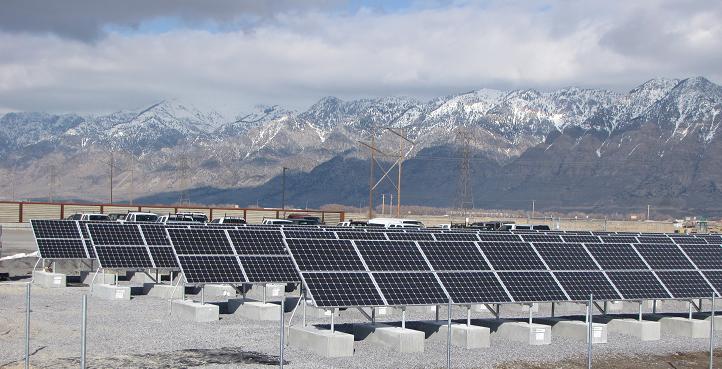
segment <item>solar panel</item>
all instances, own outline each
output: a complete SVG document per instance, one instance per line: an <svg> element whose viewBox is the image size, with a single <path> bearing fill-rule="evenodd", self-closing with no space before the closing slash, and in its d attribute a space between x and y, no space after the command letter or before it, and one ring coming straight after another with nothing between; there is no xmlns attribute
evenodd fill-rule
<svg viewBox="0 0 722 369"><path fill-rule="evenodd" d="M551 270L594 270L598 268L594 261L581 244L573 243L535 243L534 246Z"/></svg>
<svg viewBox="0 0 722 369"><path fill-rule="evenodd" d="M301 271L365 271L363 263L349 240L317 240L295 239L287 239L286 241L291 251L298 266Z"/></svg>
<svg viewBox="0 0 722 369"><path fill-rule="evenodd" d="M155 268L148 249L146 246L138 225L131 224L107 223L85 223L86 229L93 247L95 249L99 263L102 268L119 268L138 269Z"/></svg>
<svg viewBox="0 0 722 369"><path fill-rule="evenodd" d="M706 271L702 271L702 273L707 279L712 286L720 293L722 292L722 270L704 270Z"/></svg>
<svg viewBox="0 0 722 369"><path fill-rule="evenodd" d="M699 269L722 269L722 248L720 245L706 244L681 244L679 246Z"/></svg>
<svg viewBox="0 0 722 369"><path fill-rule="evenodd" d="M448 298L433 273L421 273L374 273L373 275L380 289L388 304L393 305L418 305L439 304L448 303Z"/></svg>
<svg viewBox="0 0 722 369"><path fill-rule="evenodd" d="M606 277L602 271L566 271L564 272L553 272L557 279L572 300L583 301L588 300L592 293L595 300L614 300L621 299L621 297Z"/></svg>
<svg viewBox="0 0 722 369"><path fill-rule="evenodd" d="M446 270L465 270L469 271L480 270L489 270L490 268L482 255L479 251L474 243L468 242L460 242L420 241L419 245L435 271Z"/></svg>
<svg viewBox="0 0 722 369"><path fill-rule="evenodd" d="M155 268L179 268L176 258L171 247L151 246L150 245L149 250L152 258L155 264Z"/></svg>
<svg viewBox="0 0 722 369"><path fill-rule="evenodd" d="M498 272L499 277L515 301L520 302L555 301L566 301L568 299L550 272L535 271L529 272Z"/></svg>
<svg viewBox="0 0 722 369"><path fill-rule="evenodd" d="M363 241L354 241L362 257L365 261L370 271L424 271L430 269L423 256L414 242L408 241L376 241L367 240Z"/></svg>
<svg viewBox="0 0 722 369"><path fill-rule="evenodd" d="M371 279L368 273L363 272L347 273L329 273L305 272L303 275L304 281L316 306L321 307L375 306L381 306L385 304L378 290Z"/></svg>
<svg viewBox="0 0 722 369"><path fill-rule="evenodd" d="M153 268L154 266L147 250L145 246L122 246L118 245L106 246L99 246L97 244L95 248L100 266L104 268L127 268L131 269L144 268Z"/></svg>
<svg viewBox="0 0 722 369"><path fill-rule="evenodd" d="M419 241L429 240L428 241L434 240L432 234L419 232L405 233L389 232L385 235L391 240L398 240Z"/></svg>
<svg viewBox="0 0 722 369"><path fill-rule="evenodd" d="M722 236L721 236L717 234L698 234L694 236L696 237L705 239L708 243L721 244L722 244Z"/></svg>
<svg viewBox="0 0 722 369"><path fill-rule="evenodd" d="M238 255L287 255L282 235L280 231L264 231L248 229L240 230L229 230L228 234Z"/></svg>
<svg viewBox="0 0 722 369"><path fill-rule="evenodd" d="M443 272L437 274L446 290L454 303L462 304L465 303L499 303L510 302L511 299L494 273L490 272Z"/></svg>
<svg viewBox="0 0 722 369"><path fill-rule="evenodd" d="M665 236L638 236L637 238L639 242L639 243L656 244L661 244L663 243L672 244L673 242L669 237Z"/></svg>
<svg viewBox="0 0 722 369"><path fill-rule="evenodd" d="M360 240L387 240L385 233L377 232L343 232L337 231L336 234L339 239Z"/></svg>
<svg viewBox="0 0 722 369"><path fill-rule="evenodd" d="M80 239L81 237L79 233L78 225L75 221L57 220L31 220L31 224L35 237L39 239L41 238L66 239Z"/></svg>
<svg viewBox="0 0 722 369"><path fill-rule="evenodd" d="M434 235L437 241L477 241L479 240L476 234L472 233L438 233Z"/></svg>
<svg viewBox="0 0 722 369"><path fill-rule="evenodd" d="M193 255L189 256L183 255L177 255L185 278L188 283L242 283L247 282L236 256L216 255Z"/></svg>
<svg viewBox="0 0 722 369"><path fill-rule="evenodd" d="M662 282L675 298L701 298L710 297L713 291L711 287L698 271L657 271L656 273Z"/></svg>
<svg viewBox="0 0 722 369"><path fill-rule="evenodd" d="M190 255L234 255L233 250L224 230L212 229L177 229L171 228L166 230L173 243L174 248L177 254Z"/></svg>
<svg viewBox="0 0 722 369"><path fill-rule="evenodd" d="M311 230L291 229L284 229L283 231L286 238L291 238L314 239L336 239L336 233L318 230L309 231Z"/></svg>
<svg viewBox="0 0 722 369"><path fill-rule="evenodd" d="M639 244L634 246L648 263L652 269L694 269L694 267L676 245L672 244Z"/></svg>
<svg viewBox="0 0 722 369"><path fill-rule="evenodd" d="M638 243L638 241L636 237L630 236L614 236L610 235L608 236L600 236L602 242L607 243Z"/></svg>
<svg viewBox="0 0 722 369"><path fill-rule="evenodd" d="M606 270L631 270L648 269L647 266L631 245L627 244L590 244L585 246L602 268Z"/></svg>
<svg viewBox="0 0 722 369"><path fill-rule="evenodd" d="M164 225L160 225L142 224L140 227L146 242L148 245L163 246L170 246L170 243L165 232L165 229L170 227Z"/></svg>
<svg viewBox="0 0 722 369"><path fill-rule="evenodd" d="M290 257L286 256L239 256L240 261L244 268L248 281L252 283L257 282L296 282L300 281L300 277Z"/></svg>
<svg viewBox="0 0 722 369"><path fill-rule="evenodd" d="M83 240L79 239L38 239L36 240L40 257L46 259L78 259L87 258L85 247Z"/></svg>
<svg viewBox="0 0 722 369"><path fill-rule="evenodd" d="M63 259L94 258L95 254L90 244L83 239L77 221L59 220L31 220L31 225L40 257L44 259Z"/></svg>
<svg viewBox="0 0 722 369"><path fill-rule="evenodd" d="M624 299L663 299L672 298L669 294L651 271L614 271L606 273L610 279L620 292Z"/></svg>
<svg viewBox="0 0 722 369"><path fill-rule="evenodd" d="M489 242L487 243L480 243L479 246L495 270L545 270L546 267L529 243L513 242Z"/></svg>
<svg viewBox="0 0 722 369"><path fill-rule="evenodd" d="M599 237L590 235L561 235L561 239L562 238L564 242L589 243L601 243L601 239Z"/></svg>
<svg viewBox="0 0 722 369"><path fill-rule="evenodd" d="M481 241L488 241L511 242L521 242L521 238L519 235L509 234L508 233L504 234L497 234L479 233L478 236Z"/></svg>
<svg viewBox="0 0 722 369"><path fill-rule="evenodd" d="M526 242L563 242L560 236L558 235L533 234L525 234L521 235L522 239Z"/></svg>
<svg viewBox="0 0 722 369"><path fill-rule="evenodd" d="M709 242L703 238L684 236L686 237L674 237L674 236L670 238L677 244L706 244Z"/></svg>
<svg viewBox="0 0 722 369"><path fill-rule="evenodd" d="M143 238L137 225L131 225L116 223L89 223L87 227L90 238L95 246L130 245L145 245Z"/></svg>

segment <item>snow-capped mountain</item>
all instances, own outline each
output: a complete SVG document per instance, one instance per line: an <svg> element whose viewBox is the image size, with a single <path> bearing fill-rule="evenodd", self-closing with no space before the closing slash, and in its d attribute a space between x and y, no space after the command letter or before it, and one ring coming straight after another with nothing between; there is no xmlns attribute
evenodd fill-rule
<svg viewBox="0 0 722 369"><path fill-rule="evenodd" d="M554 91L521 90L505 91L484 89L422 101L401 96L346 101L333 97L325 97L304 111L294 111L275 105L266 105L228 117L213 111L204 111L177 100L160 101L140 109L93 116L73 114L57 115L35 112L6 114L0 118L0 178L7 178L12 170L26 185L21 197L32 198L48 196L48 168L55 167L61 175L55 193L62 196L104 198L110 151L115 153L116 172L121 176L130 172L141 173L142 184L136 180L134 193L153 193L177 190L182 187L204 187L226 188L259 186L275 176L285 166L304 173L335 157L366 159L368 151L357 142L368 141L373 131L381 151L397 154L400 140L386 131L385 127L401 128L416 144L411 155L439 147L453 147L457 142L457 128L464 127L477 154L512 173L509 166L524 160L582 155L578 150L587 150L598 163L589 163L590 168L620 155L640 155L646 152L668 158L680 150L708 158L718 149L716 135L722 109L722 87L700 77L685 79L652 79L625 93L598 89L566 88ZM131 192L129 180L121 179L117 193ZM0 197L7 197L9 184L0 180ZM525 170L516 181L532 176L535 170Z"/></svg>

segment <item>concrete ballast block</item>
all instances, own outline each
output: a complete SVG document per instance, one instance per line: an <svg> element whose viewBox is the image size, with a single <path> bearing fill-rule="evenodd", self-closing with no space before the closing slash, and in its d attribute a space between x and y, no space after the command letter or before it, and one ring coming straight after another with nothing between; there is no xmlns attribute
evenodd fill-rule
<svg viewBox="0 0 722 369"><path fill-rule="evenodd" d="M715 331L721 331L722 329L722 316L715 315L714 320L714 327ZM710 315L703 320L710 321L712 317Z"/></svg>
<svg viewBox="0 0 722 369"><path fill-rule="evenodd" d="M317 354L327 358L336 357L352 357L354 350L354 336L350 334L336 331L332 333L330 330L321 329L311 326L302 327L300 326L293 326L288 328L287 341L289 346L297 347L309 350Z"/></svg>
<svg viewBox="0 0 722 369"><path fill-rule="evenodd" d="M572 338L586 342L588 341L588 323L581 321L557 319L539 319L539 321L545 324L551 325L552 329L552 334L556 336L560 336ZM593 323L592 328L592 344L603 343L607 343L607 328L606 324L597 323Z"/></svg>
<svg viewBox="0 0 722 369"><path fill-rule="evenodd" d="M531 345L549 345L551 342L551 328L549 325L537 324L532 324L531 326L526 322L502 322L495 333L507 339L519 342L525 342Z"/></svg>
<svg viewBox="0 0 722 369"><path fill-rule="evenodd" d="M129 286L121 286L105 284L97 284L93 286L92 295L103 299L112 300L122 300L129 301L131 297L131 290Z"/></svg>
<svg viewBox="0 0 722 369"><path fill-rule="evenodd" d="M361 324L354 324L353 329L355 339L366 339L372 343L388 347L398 352L405 353L423 352L425 336L424 332L398 327L391 326L384 324L378 324L365 323Z"/></svg>
<svg viewBox="0 0 722 369"><path fill-rule="evenodd" d="M472 325L468 326L465 324L451 323L451 344L455 346L471 349L487 348L490 347L490 328ZM425 332L427 336L432 336L438 334L446 339L448 332L448 323L444 321L416 321L412 322L408 322L407 326L413 329Z"/></svg>
<svg viewBox="0 0 722 369"><path fill-rule="evenodd" d="M33 271L33 284L46 288L62 288L66 287L66 274L55 273L42 271Z"/></svg>
<svg viewBox="0 0 722 369"><path fill-rule="evenodd" d="M186 320L198 322L210 322L219 320L219 306L212 304L203 304L189 300L174 300L171 304L172 315L180 318Z"/></svg>
<svg viewBox="0 0 722 369"><path fill-rule="evenodd" d="M607 324L607 328L609 332L621 334L636 337L643 341L656 341L660 339L660 322L652 321L629 319L612 319Z"/></svg>
<svg viewBox="0 0 722 369"><path fill-rule="evenodd" d="M109 284L114 283L116 278L115 274L105 273L97 273L97 276L95 271L81 271L80 276L83 284L91 285L91 283L96 284Z"/></svg>
<svg viewBox="0 0 722 369"><path fill-rule="evenodd" d="M259 321L279 321L280 319L281 308L280 304L266 303L258 301L250 301L246 300L245 302L241 299L228 299L228 310L234 312L247 319Z"/></svg>
<svg viewBox="0 0 722 369"><path fill-rule="evenodd" d="M151 283L145 283L143 286L143 294L153 297L156 297L164 299L178 299L182 300L185 299L185 289L181 286L175 286L159 284Z"/></svg>
<svg viewBox="0 0 722 369"><path fill-rule="evenodd" d="M710 320L705 320L691 319L679 317L664 317L659 320L662 329L666 334L694 338L709 338L710 330Z"/></svg>
<svg viewBox="0 0 722 369"><path fill-rule="evenodd" d="M203 291L205 298L215 298L232 297L236 297L236 290L232 286L223 284L224 285L216 284L209 284L203 286Z"/></svg>

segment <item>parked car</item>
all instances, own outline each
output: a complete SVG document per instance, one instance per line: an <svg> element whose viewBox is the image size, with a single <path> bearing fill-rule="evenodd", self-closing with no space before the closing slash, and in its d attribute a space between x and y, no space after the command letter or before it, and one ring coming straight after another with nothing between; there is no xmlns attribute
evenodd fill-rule
<svg viewBox="0 0 722 369"><path fill-rule="evenodd" d="M192 216L186 215L173 214L169 214L169 215L160 216L157 221L157 222L162 223L197 223L193 218Z"/></svg>
<svg viewBox="0 0 722 369"><path fill-rule="evenodd" d="M158 221L159 216L157 214L146 212L128 212L122 220L124 222L154 222Z"/></svg>
<svg viewBox="0 0 722 369"><path fill-rule="evenodd" d="M214 219L209 223L218 224L239 224L243 225L247 223L245 219L241 217L221 217L219 218Z"/></svg>
<svg viewBox="0 0 722 369"><path fill-rule="evenodd" d="M544 225L522 224L504 224L498 229L501 230L550 230L550 227L548 225Z"/></svg>
<svg viewBox="0 0 722 369"><path fill-rule="evenodd" d="M373 227L396 228L424 228L423 223L419 221L410 219L392 218L375 218L368 221L368 226Z"/></svg>
<svg viewBox="0 0 722 369"><path fill-rule="evenodd" d="M286 225L295 224L291 221L286 219L279 219L265 218L267 219L263 219L262 224L265 225Z"/></svg>
<svg viewBox="0 0 722 369"><path fill-rule="evenodd" d="M110 217L109 216L105 214L91 213L75 213L65 218L68 220L72 220L95 221L110 221Z"/></svg>
<svg viewBox="0 0 722 369"><path fill-rule="evenodd" d="M321 218L322 217L307 215L309 214L298 214L292 213L287 216L287 219L293 221L300 220L304 220L309 222L311 222L306 224L324 224Z"/></svg>
<svg viewBox="0 0 722 369"><path fill-rule="evenodd" d="M110 220L113 221L120 221L124 220L127 214L125 213L112 213L108 214Z"/></svg>
<svg viewBox="0 0 722 369"><path fill-rule="evenodd" d="M205 213L195 212L180 212L175 214L176 215L189 216L196 222L204 223L208 222L208 217Z"/></svg>

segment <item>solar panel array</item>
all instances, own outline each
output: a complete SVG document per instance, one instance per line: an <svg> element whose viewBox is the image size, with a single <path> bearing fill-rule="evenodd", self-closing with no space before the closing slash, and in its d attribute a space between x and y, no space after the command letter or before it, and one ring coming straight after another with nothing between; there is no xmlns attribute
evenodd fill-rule
<svg viewBox="0 0 722 369"><path fill-rule="evenodd" d="M38 249L39 254L41 259L78 259L93 258L95 254L92 250L92 246L87 243L84 238L78 221L70 220L31 220L31 225Z"/></svg>
<svg viewBox="0 0 722 369"><path fill-rule="evenodd" d="M173 255L173 250L169 243L157 234L159 226L152 225L109 223L90 223L86 225L90 240L96 253L101 268L118 269L136 269L140 270L152 268L161 269L177 269L178 265Z"/></svg>

